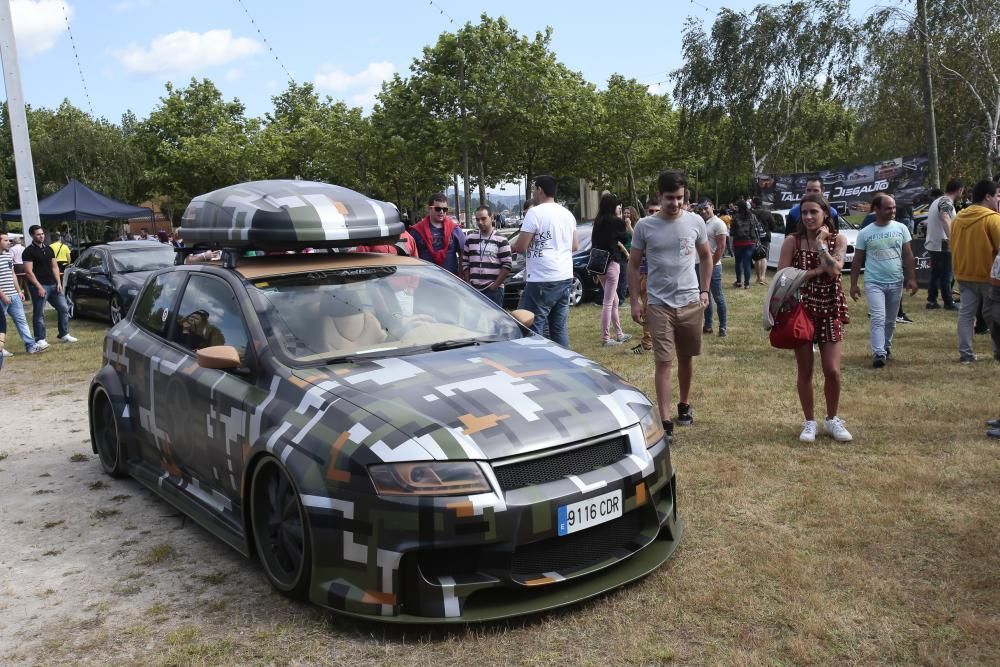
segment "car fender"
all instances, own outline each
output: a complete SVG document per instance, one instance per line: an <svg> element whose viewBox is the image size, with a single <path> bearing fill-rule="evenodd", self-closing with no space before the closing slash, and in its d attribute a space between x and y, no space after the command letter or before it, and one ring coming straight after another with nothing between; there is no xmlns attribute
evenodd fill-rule
<svg viewBox="0 0 1000 667"><path fill-rule="evenodd" d="M104 365L93 378L88 393L88 416L90 411L90 403L97 388L102 388L110 398L118 428L119 437L124 448L133 445L135 441L135 430L128 403L119 375L111 365ZM92 450L97 453L96 444L91 437Z"/></svg>

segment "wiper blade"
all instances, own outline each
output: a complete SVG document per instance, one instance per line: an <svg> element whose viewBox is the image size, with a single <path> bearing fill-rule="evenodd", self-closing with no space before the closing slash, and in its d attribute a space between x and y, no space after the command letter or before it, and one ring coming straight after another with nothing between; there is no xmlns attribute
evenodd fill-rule
<svg viewBox="0 0 1000 667"><path fill-rule="evenodd" d="M457 339L453 340L447 340L432 344L430 348L431 350L436 352L470 346L477 346L481 343L476 339Z"/></svg>
<svg viewBox="0 0 1000 667"><path fill-rule="evenodd" d="M461 339L452 339L438 342L430 346L431 351L440 351L472 346L477 346L484 343L489 343L496 342L504 338L493 335L491 336L483 336L475 338Z"/></svg>

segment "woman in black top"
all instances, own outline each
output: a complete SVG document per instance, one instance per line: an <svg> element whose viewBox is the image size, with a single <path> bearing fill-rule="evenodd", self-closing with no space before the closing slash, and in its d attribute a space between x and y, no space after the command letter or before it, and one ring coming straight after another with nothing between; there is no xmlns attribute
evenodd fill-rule
<svg viewBox="0 0 1000 667"><path fill-rule="evenodd" d="M601 197L592 235L592 248L608 251L610 255L607 271L599 278L604 292L601 322L603 346L619 345L630 339L630 335L624 333L621 326L618 309L619 301L617 286L622 264L626 259L625 245L628 241L626 226L621 217L621 206L617 196L607 193ZM612 326L616 335L611 336Z"/></svg>

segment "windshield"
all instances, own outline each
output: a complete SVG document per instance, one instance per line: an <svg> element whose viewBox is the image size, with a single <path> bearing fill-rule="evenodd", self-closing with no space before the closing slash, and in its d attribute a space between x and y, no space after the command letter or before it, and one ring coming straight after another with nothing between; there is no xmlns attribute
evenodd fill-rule
<svg viewBox="0 0 1000 667"><path fill-rule="evenodd" d="M173 265L175 253L171 246L160 245L149 248L122 250L117 250L111 253L113 259L115 271L119 273L126 273L159 270Z"/></svg>
<svg viewBox="0 0 1000 667"><path fill-rule="evenodd" d="M328 363L353 359L357 357L374 358L457 347L462 343L472 345L523 337L523 333L516 321L477 292L448 273L431 266L386 266L349 268L253 280L252 296L266 326L270 326L281 353L295 364Z"/></svg>

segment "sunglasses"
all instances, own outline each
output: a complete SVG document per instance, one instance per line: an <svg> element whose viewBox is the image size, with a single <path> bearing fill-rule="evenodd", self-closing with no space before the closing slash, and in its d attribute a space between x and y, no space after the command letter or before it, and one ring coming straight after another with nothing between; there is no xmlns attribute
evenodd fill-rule
<svg viewBox="0 0 1000 667"><path fill-rule="evenodd" d="M446 213L449 211L449 207L433 207L433 210L440 213Z"/></svg>

